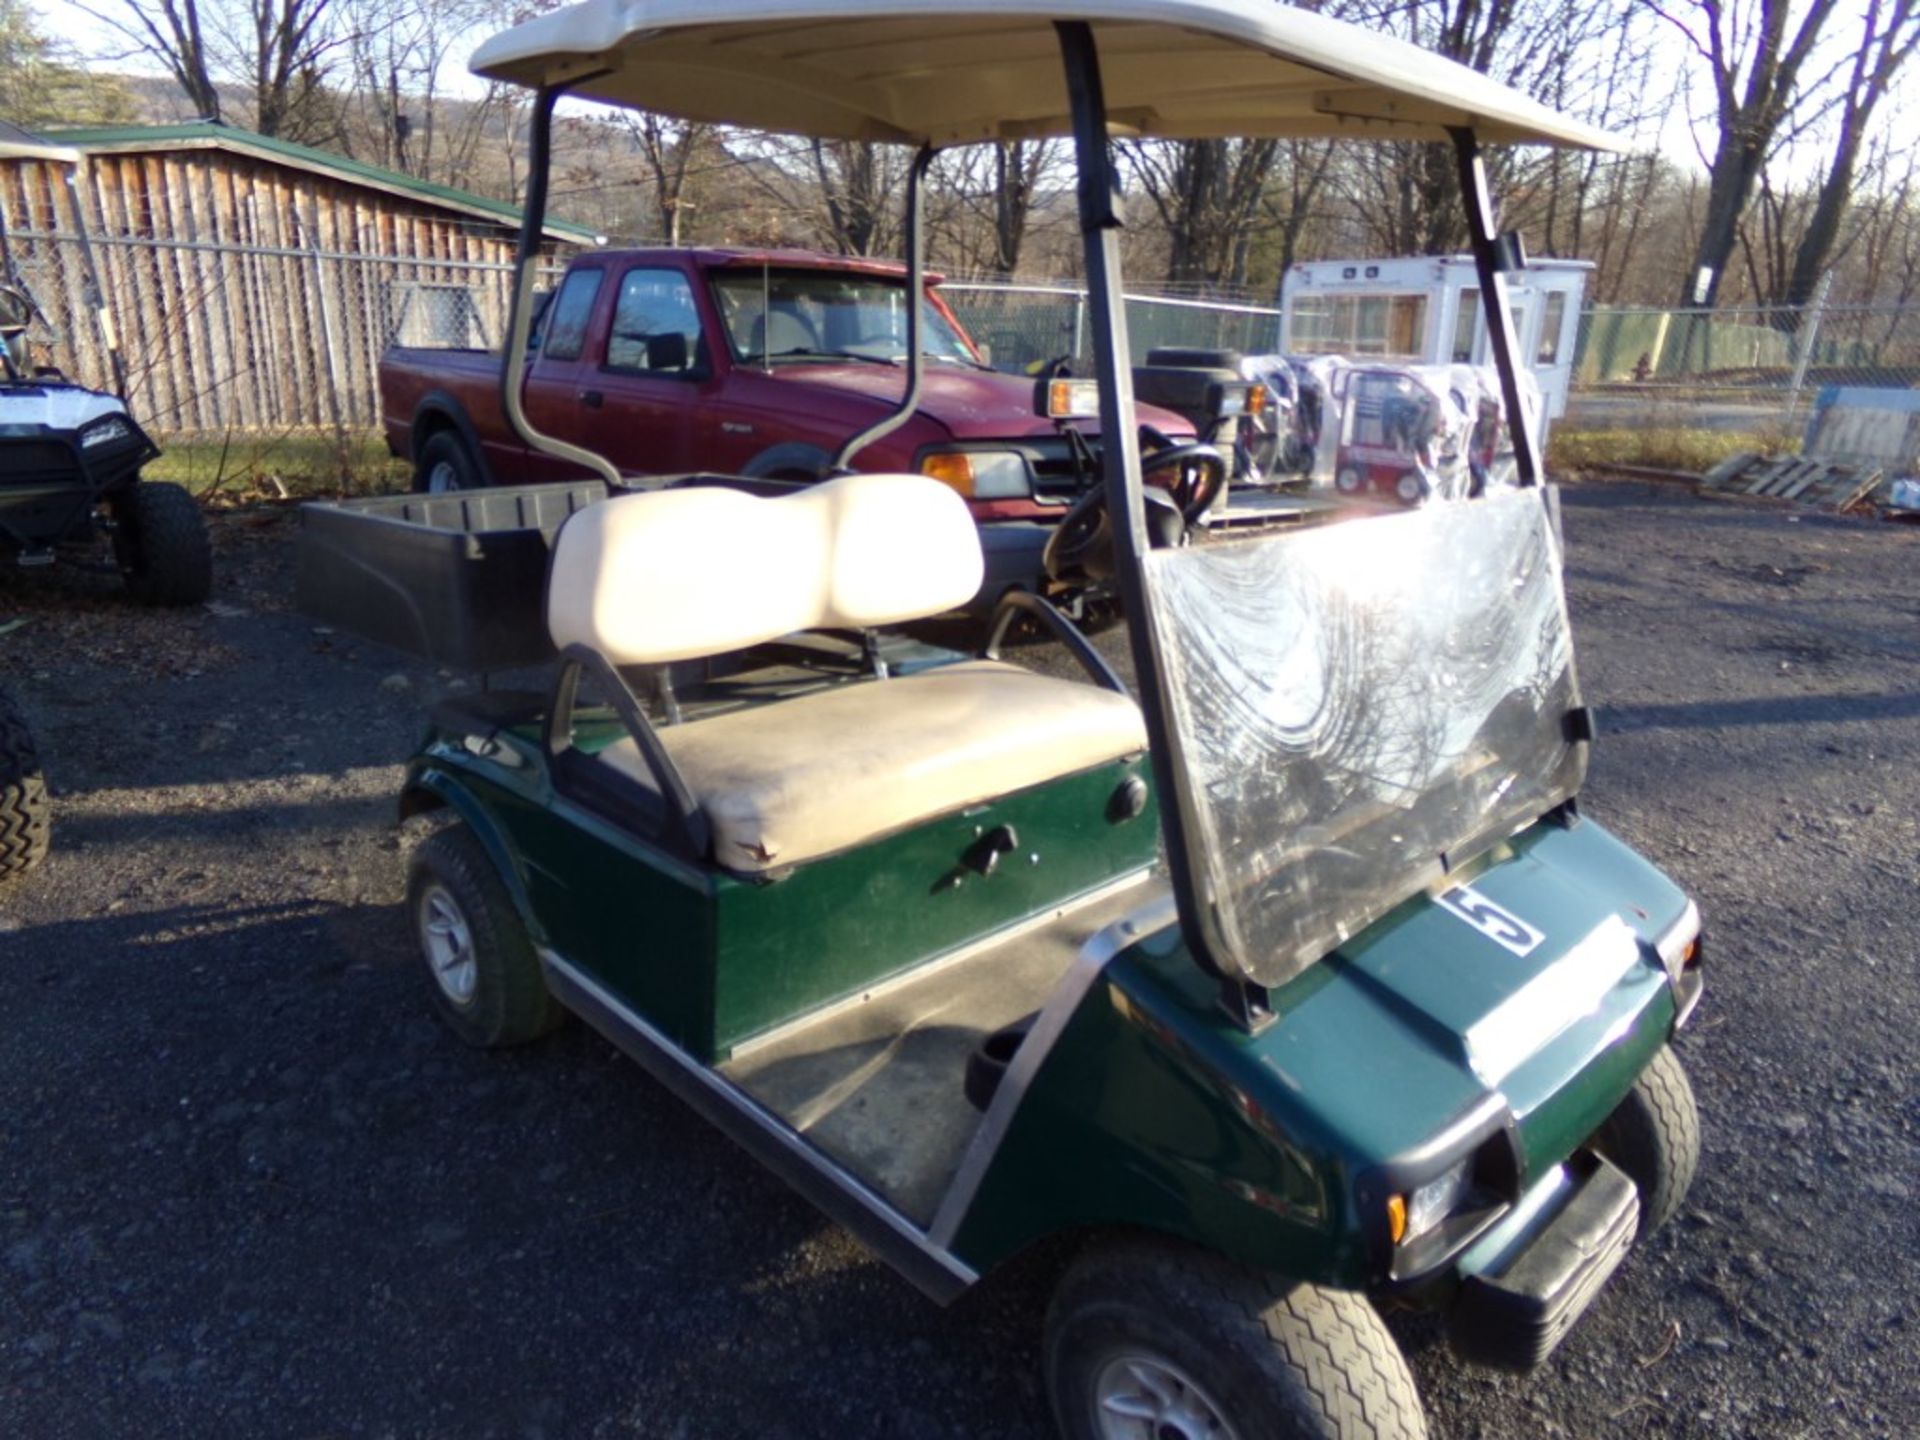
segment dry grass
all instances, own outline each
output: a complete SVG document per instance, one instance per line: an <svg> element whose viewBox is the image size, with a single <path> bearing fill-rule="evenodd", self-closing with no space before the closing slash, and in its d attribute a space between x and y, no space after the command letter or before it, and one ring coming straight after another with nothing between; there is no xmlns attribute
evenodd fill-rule
<svg viewBox="0 0 1920 1440"><path fill-rule="evenodd" d="M408 488L410 467L388 455L383 438L375 432L296 431L159 436L164 455L145 468L147 478L179 482L208 502L324 498L387 492Z"/></svg>
<svg viewBox="0 0 1920 1440"><path fill-rule="evenodd" d="M1583 430L1558 425L1551 435L1547 459L1550 470L1562 472L1626 465L1698 474L1739 453L1775 454L1791 448L1793 443L1784 433L1713 430L1654 422L1640 428Z"/></svg>

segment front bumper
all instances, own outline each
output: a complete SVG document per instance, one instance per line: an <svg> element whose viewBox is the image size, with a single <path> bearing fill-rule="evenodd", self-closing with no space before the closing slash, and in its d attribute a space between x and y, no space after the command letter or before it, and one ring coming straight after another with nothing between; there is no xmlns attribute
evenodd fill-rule
<svg viewBox="0 0 1920 1440"><path fill-rule="evenodd" d="M1583 1153L1556 1169L1531 1188L1514 1210L1465 1253L1459 1263L1460 1286L1448 1313L1450 1342L1462 1359L1499 1369L1524 1373L1540 1365L1567 1335L1626 1255L1637 1231L1640 1207L1633 1182L1603 1158Z"/></svg>

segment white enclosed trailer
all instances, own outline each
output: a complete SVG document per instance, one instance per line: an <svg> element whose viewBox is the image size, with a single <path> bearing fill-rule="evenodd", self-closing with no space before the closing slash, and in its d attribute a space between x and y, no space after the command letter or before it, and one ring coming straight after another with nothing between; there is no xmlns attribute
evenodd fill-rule
<svg viewBox="0 0 1920 1440"><path fill-rule="evenodd" d="M1279 348L1290 355L1343 355L1356 360L1437 364L1485 364L1491 361L1475 263L1469 256L1309 262L1293 265L1284 278ZM1524 270L1509 273L1506 286L1519 348L1517 358L1538 377L1546 420L1564 415L1578 338L1579 317L1591 261L1533 258Z"/></svg>

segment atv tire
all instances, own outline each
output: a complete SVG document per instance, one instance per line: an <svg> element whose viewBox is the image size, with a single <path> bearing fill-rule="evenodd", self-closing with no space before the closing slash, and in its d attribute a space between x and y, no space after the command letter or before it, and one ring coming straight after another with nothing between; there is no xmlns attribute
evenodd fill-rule
<svg viewBox="0 0 1920 1440"><path fill-rule="evenodd" d="M39 864L48 850L50 831L48 799L33 740L24 722L5 695L0 692L0 881L22 874Z"/></svg>
<svg viewBox="0 0 1920 1440"><path fill-rule="evenodd" d="M115 550L129 597L143 604L173 606L205 603L212 588L212 560L209 536L199 505L183 487L167 482L138 482L110 502L116 523Z"/></svg>

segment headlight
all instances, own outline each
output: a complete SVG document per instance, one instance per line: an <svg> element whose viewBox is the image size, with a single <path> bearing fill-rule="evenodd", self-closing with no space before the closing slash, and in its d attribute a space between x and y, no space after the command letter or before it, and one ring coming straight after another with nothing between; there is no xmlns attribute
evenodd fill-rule
<svg viewBox="0 0 1920 1440"><path fill-rule="evenodd" d="M1396 1195L1389 1198L1388 1210L1391 1239L1397 1244L1416 1238L1430 1231L1461 1206L1471 1190L1470 1161L1463 1160L1438 1177L1402 1196Z"/></svg>
<svg viewBox="0 0 1920 1440"><path fill-rule="evenodd" d="M1030 473L1026 459L1019 453L1011 451L975 450L934 452L921 457L920 472L945 484L965 498L987 500L1025 497L1031 493Z"/></svg>
<svg viewBox="0 0 1920 1440"><path fill-rule="evenodd" d="M1672 983L1678 985L1682 976L1698 959L1701 918L1696 902L1689 900L1682 915L1656 942L1655 947Z"/></svg>
<svg viewBox="0 0 1920 1440"><path fill-rule="evenodd" d="M83 449L130 439L133 432L125 420L115 416L110 416L93 423L80 433L80 443Z"/></svg>

